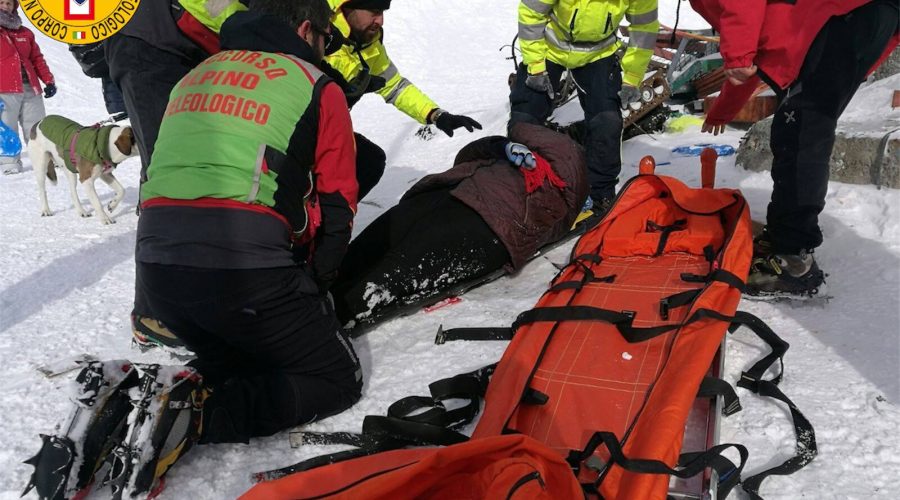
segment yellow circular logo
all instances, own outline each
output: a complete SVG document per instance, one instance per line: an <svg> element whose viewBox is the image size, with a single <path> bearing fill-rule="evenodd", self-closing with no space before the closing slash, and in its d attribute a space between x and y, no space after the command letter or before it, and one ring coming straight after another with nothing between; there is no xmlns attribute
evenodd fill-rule
<svg viewBox="0 0 900 500"><path fill-rule="evenodd" d="M85 44L92 43L105 39L117 32L131 19L141 0L20 0L20 6L31 23L42 33L59 41L70 44Z"/></svg>

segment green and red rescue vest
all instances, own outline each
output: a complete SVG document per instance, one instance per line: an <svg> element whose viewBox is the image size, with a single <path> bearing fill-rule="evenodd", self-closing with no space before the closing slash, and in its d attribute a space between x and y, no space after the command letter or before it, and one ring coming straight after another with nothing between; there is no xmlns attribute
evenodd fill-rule
<svg viewBox="0 0 900 500"><path fill-rule="evenodd" d="M310 105L315 84L323 75L313 65L294 56L244 50L219 52L202 63L184 77L171 92L148 174L148 180L141 188L141 202L161 197L173 200L219 199L241 202L251 209L275 209L275 192L279 188L277 167L270 164L273 158L283 158L298 122ZM307 218L305 213L278 213L286 218L296 237L306 228ZM310 181L305 192L288 194L303 197L309 196Z"/></svg>

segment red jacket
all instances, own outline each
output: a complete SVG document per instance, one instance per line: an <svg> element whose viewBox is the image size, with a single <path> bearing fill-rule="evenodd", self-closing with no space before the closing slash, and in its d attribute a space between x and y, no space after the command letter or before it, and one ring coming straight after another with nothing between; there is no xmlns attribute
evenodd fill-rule
<svg viewBox="0 0 900 500"><path fill-rule="evenodd" d="M39 80L46 84L54 82L54 78L49 69L31 31L24 27L13 29L0 27L0 93L23 93L22 67L24 66L31 86L37 94L43 93Z"/></svg>
<svg viewBox="0 0 900 500"><path fill-rule="evenodd" d="M784 89L790 86L797 77L810 46L820 30L831 17L844 15L871 0L798 0L794 2L758 0L690 0L693 9L706 19L721 35L720 49L726 69L748 67L754 64L777 86ZM714 125L728 123L738 112L760 82L759 76L755 76L744 84L737 86L726 82L707 116L707 122ZM900 41L900 36L895 36L886 49L882 61Z"/></svg>

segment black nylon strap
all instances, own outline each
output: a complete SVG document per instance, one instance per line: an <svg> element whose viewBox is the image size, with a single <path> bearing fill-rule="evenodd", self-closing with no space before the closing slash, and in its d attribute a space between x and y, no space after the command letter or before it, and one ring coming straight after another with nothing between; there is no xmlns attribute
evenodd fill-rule
<svg viewBox="0 0 900 500"><path fill-rule="evenodd" d="M658 231L661 233L657 248L654 257L659 256L663 253L668 239L671 233L675 231L684 231L687 221L686 219L675 220L673 224L665 226L660 225L652 221L648 220L646 224L646 232L654 232Z"/></svg>
<svg viewBox="0 0 900 500"><path fill-rule="evenodd" d="M595 264L602 262L602 258L597 254L593 254L588 253L584 254L581 254L573 258L572 261L588 261Z"/></svg>
<svg viewBox="0 0 900 500"><path fill-rule="evenodd" d="M720 378L708 376L701 381L697 396L698 398L723 396L724 402L724 406L722 409L722 414L727 417L741 410L742 408L740 400L731 384Z"/></svg>
<svg viewBox="0 0 900 500"><path fill-rule="evenodd" d="M717 281L725 283L743 292L746 287L744 281L742 280L736 275L726 270L719 268L710 273L709 278L710 281Z"/></svg>
<svg viewBox="0 0 900 500"><path fill-rule="evenodd" d="M396 418L418 423L424 423L451 428L468 414L469 404L457 409L448 411L442 402L426 396L410 396L401 399L390 405L387 411L389 417ZM477 402L475 411L477 414Z"/></svg>
<svg viewBox="0 0 900 500"><path fill-rule="evenodd" d="M467 441L470 437L452 430L434 425L386 416L369 415L364 418L363 425L363 434L375 436L379 441L387 440L401 443L401 446L412 445L424 446L429 445L449 445L461 443Z"/></svg>
<svg viewBox="0 0 900 500"><path fill-rule="evenodd" d="M717 281L725 283L743 292L746 287L744 281L742 280L736 275L724 269L717 269L706 275L701 275L690 273L683 273L679 276L684 282L707 283L713 281Z"/></svg>
<svg viewBox="0 0 900 500"><path fill-rule="evenodd" d="M536 322L587 321L604 321L615 325L624 339L630 343L646 341L664 333L674 330L704 318L711 318L730 322L735 318L707 309L699 309L686 322L666 324L654 327L636 328L631 326L634 316L628 311L619 312L588 306L561 306L536 308L522 312L510 328L497 327L460 328L445 330L439 328L435 343L441 344L447 341L460 340L511 340L516 330L523 325Z"/></svg>
<svg viewBox="0 0 900 500"><path fill-rule="evenodd" d="M716 455L711 458L710 466L716 471L718 479L717 488L717 500L725 500L732 490L736 486L740 483L740 472L735 464L729 459L722 455ZM683 466L699 457L705 452L693 452L682 454L679 458L679 467Z"/></svg>
<svg viewBox="0 0 900 500"><path fill-rule="evenodd" d="M691 304L702 291L702 288L698 288L677 293L660 299L660 318L668 321L670 309L686 305Z"/></svg>
<svg viewBox="0 0 900 500"><path fill-rule="evenodd" d="M472 341L490 341L503 340L508 341L512 339L513 335L513 330L508 327L484 327L462 328L456 328L445 330L440 326L435 339L435 344L439 345L449 341L467 340Z"/></svg>
<svg viewBox="0 0 900 500"><path fill-rule="evenodd" d="M603 321L615 325L624 339L630 343L635 343L645 341L672 330L679 328L682 324L669 324L646 328L636 328L631 326L634 317L633 313L625 312L618 312L605 309L587 306L565 306L561 307L541 307L528 310L520 314L512 326L513 333L523 325L537 322L584 321Z"/></svg>
<svg viewBox="0 0 900 500"><path fill-rule="evenodd" d="M572 262L582 270L582 278L579 280L575 280L558 283L550 287L548 291L554 292L566 289L572 289L579 290L588 283L592 282L595 276L592 270L580 260L576 260Z"/></svg>
<svg viewBox="0 0 900 500"><path fill-rule="evenodd" d="M733 332L741 325L747 326L773 350L744 373L737 385L765 397L771 397L788 405L792 417L796 439L796 451L794 456L777 466L765 470L744 480L742 484L743 488L753 500L761 500L759 489L763 480L772 475L787 475L801 469L813 460L818 452L814 429L809 421L789 398L777 386L783 375L783 356L790 345L775 334L761 319L747 312L740 311L735 314L733 325L728 329ZM767 370L777 361L781 365L778 374L770 380L761 379Z"/></svg>
<svg viewBox="0 0 900 500"><path fill-rule="evenodd" d="M368 447L375 443L376 439L371 436L367 436L360 433L342 432L317 432L303 431L301 432L291 432L292 436L299 434L301 444L318 446L321 445L348 445L358 447Z"/></svg>
<svg viewBox="0 0 900 500"><path fill-rule="evenodd" d="M389 407L387 413L389 417L417 423L422 423L452 429L457 429L471 422L479 412L481 399L484 397L489 380L496 366L496 363L468 373L462 374L432 382L429 386L431 397L421 396L411 396L398 400ZM448 411L442 402L449 399L459 399L468 400L465 405Z"/></svg>
<svg viewBox="0 0 900 500"><path fill-rule="evenodd" d="M353 449L311 458L283 468L255 473L251 475L251 481L255 483L274 480L298 472L309 470L334 463L370 455L384 451L398 448L402 445L385 441L372 446Z"/></svg>
<svg viewBox="0 0 900 500"><path fill-rule="evenodd" d="M714 446L706 451L688 455L689 460L684 463L679 463L677 469L670 467L661 461L653 459L633 459L625 457L621 446L614 433L602 431L594 433L583 451L570 453L567 459L571 465L574 461L581 462L592 456L599 445L605 445L610 455L610 464L615 464L631 472L655 474L665 474L683 478L691 477L716 464L721 466L722 462L717 459L726 450L730 448L736 449L740 456L740 464L734 468L735 472L739 477L748 456L746 448L739 444L722 444ZM599 482L606 476L602 475L595 486L599 487Z"/></svg>
<svg viewBox="0 0 900 500"><path fill-rule="evenodd" d="M571 257L569 262L566 265L559 267L558 271L554 276L550 283L555 283L556 281L568 267L575 265L579 265L587 267L584 263L586 261L595 264L602 262L602 258L597 254L586 253Z"/></svg>
<svg viewBox="0 0 900 500"><path fill-rule="evenodd" d="M596 278L592 271L588 270L581 280L574 280L561 282L550 287L548 291L553 292L569 289L579 290L589 283L595 283L599 282L608 283L614 283L616 276L615 274Z"/></svg>
<svg viewBox="0 0 900 500"><path fill-rule="evenodd" d="M480 401L484 395L491 376L496 367L496 363L471 372L436 381L429 386L432 396L412 396L400 399L389 407L387 416L365 416L362 433L336 432L302 432L301 439L302 444L340 444L354 446L358 449L317 457L285 468L254 475L257 480L266 480L331 463L412 445L447 445L466 441L468 437L453 430L471 422L480 410ZM448 411L442 402L448 399L469 399L468 405Z"/></svg>
<svg viewBox="0 0 900 500"><path fill-rule="evenodd" d="M781 364L778 374L770 381L776 385L781 381L783 374L783 357L790 345L778 336L767 324L757 317L744 311L737 311L732 320L732 324L728 329L732 333L741 326L746 326L770 347L772 351L753 365L750 369L743 373L737 385L748 389L754 392L758 392L754 387L754 383L762 379L763 374L777 361Z"/></svg>
<svg viewBox="0 0 900 500"><path fill-rule="evenodd" d="M759 395L774 398L787 404L791 412L796 438L796 450L795 455L777 466L765 470L743 480L742 487L753 500L763 500L759 493L759 489L763 480L772 475L789 475L803 468L816 457L818 452L814 429L811 424L790 399L772 382L763 380L758 382L757 386Z"/></svg>

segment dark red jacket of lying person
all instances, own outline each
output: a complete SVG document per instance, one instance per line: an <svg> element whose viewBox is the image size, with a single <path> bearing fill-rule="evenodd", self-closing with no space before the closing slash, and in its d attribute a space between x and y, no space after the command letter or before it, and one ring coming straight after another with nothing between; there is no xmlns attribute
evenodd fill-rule
<svg viewBox="0 0 900 500"><path fill-rule="evenodd" d="M453 196L477 212L499 238L511 256L511 269L519 269L542 246L563 237L570 229L588 194L584 150L569 137L543 127L520 122L511 129L509 138L498 136L485 137L469 144L459 151L452 168L444 172L424 177L404 194L405 198L436 189L455 186L450 192ZM548 180L532 193L526 194L524 176L504 155L503 146L509 140L523 144L546 159L556 173L567 185L562 189L552 186Z"/></svg>

